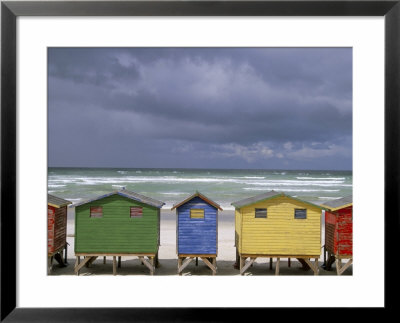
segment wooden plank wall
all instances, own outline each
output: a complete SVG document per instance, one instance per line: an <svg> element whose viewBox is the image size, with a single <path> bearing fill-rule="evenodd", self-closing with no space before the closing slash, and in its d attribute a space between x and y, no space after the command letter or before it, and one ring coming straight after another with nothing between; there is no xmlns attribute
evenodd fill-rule
<svg viewBox="0 0 400 323"><path fill-rule="evenodd" d="M67 225L67 206L65 206L60 208L56 208L55 214L54 233L54 250L58 250L63 247L64 247L66 243Z"/></svg>
<svg viewBox="0 0 400 323"><path fill-rule="evenodd" d="M178 208L178 254L217 254L217 209L198 197L196 197ZM190 217L190 208L204 208L205 212L204 219L194 218Z"/></svg>
<svg viewBox="0 0 400 323"><path fill-rule="evenodd" d="M112 195L99 200L76 207L75 214L76 223L75 250L76 253L156 253L158 249L159 231L158 208L141 203L119 195ZM103 206L103 218L90 218L90 206ZM143 207L143 217L130 218L130 206L139 206Z"/></svg>
<svg viewBox="0 0 400 323"><path fill-rule="evenodd" d="M320 255L321 251L321 209L299 201L285 197L280 197L253 204L253 205L241 208L242 214L242 226L240 239L241 247L241 253L247 254L310 255ZM307 209L307 219L294 219L294 209L301 209L303 208ZM255 218L255 208L267 208L267 218Z"/></svg>
<svg viewBox="0 0 400 323"><path fill-rule="evenodd" d="M352 231L352 206L350 207L338 210L338 218L337 229L338 233L337 238L337 249L336 253L340 255L352 255L353 236Z"/></svg>

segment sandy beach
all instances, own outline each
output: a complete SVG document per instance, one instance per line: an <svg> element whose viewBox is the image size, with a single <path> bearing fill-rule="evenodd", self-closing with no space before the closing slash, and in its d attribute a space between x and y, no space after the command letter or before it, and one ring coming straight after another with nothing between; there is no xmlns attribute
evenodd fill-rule
<svg viewBox="0 0 400 323"><path fill-rule="evenodd" d="M234 233L234 210L226 210L219 213L218 236L217 275L240 275L238 270L233 267L235 260ZM159 257L160 267L156 268L155 275L177 275L176 234L176 228L175 213L167 210L161 210L161 244L159 248ZM51 275L74 275L74 266L75 262L74 247L74 228L73 209L69 210L67 231L68 253L68 266L61 268L55 260ZM149 275L149 271L146 266L141 264L137 257L122 257L121 262L121 268L117 268L117 275ZM80 275L112 275L112 257L107 257L106 264L103 264L103 259L99 258L94 261L90 268L85 267L80 271ZM280 275L313 275L312 270L305 271L296 259L291 259L291 267L289 268L287 258L280 259ZM273 267L271 271L269 268L269 259L265 258L258 258L253 265L247 271L244 275L275 275L275 267L276 259L273 260ZM211 275L211 271L200 259L197 267L194 260L185 269L183 275ZM334 263L331 271L326 271L320 267L319 275L337 275ZM352 265L341 275L352 275ZM323 265L323 255L321 250L321 256L319 260L319 265ZM324 243L324 226L322 226L322 246Z"/></svg>

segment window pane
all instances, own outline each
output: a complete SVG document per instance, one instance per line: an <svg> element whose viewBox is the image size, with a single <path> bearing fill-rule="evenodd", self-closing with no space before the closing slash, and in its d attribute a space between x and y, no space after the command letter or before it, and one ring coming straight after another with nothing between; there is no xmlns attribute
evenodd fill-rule
<svg viewBox="0 0 400 323"><path fill-rule="evenodd" d="M138 217L142 217L143 211L142 212L142 207L131 207L130 210L130 216L131 218Z"/></svg>
<svg viewBox="0 0 400 323"><path fill-rule="evenodd" d="M306 219L307 215L306 209L295 209L295 219Z"/></svg>
<svg viewBox="0 0 400 323"><path fill-rule="evenodd" d="M265 208L259 209L261 208L256 208L255 211L255 217L258 218L267 218L267 209Z"/></svg>
<svg viewBox="0 0 400 323"><path fill-rule="evenodd" d="M99 218L101 218L103 216L102 207L94 206L96 207L90 207L90 217Z"/></svg>
<svg viewBox="0 0 400 323"><path fill-rule="evenodd" d="M193 218L204 218L204 209L191 209L190 212L190 217Z"/></svg>

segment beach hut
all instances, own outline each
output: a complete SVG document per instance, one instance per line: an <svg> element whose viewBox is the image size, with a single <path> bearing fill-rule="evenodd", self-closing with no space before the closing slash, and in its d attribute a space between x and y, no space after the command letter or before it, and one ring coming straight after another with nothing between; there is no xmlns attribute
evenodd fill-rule
<svg viewBox="0 0 400 323"><path fill-rule="evenodd" d="M97 257L104 257L104 264L107 256L113 256L113 274L116 275L116 257L118 257L118 267L121 267L121 256L137 256L144 265L150 270L150 274L153 275L158 261L158 251L160 243L160 209L165 203L156 200L128 190L123 189L105 194L92 199L75 204L75 252L76 258L75 273L79 275L79 271L85 264L88 268ZM84 261L79 261L82 256Z"/></svg>
<svg viewBox="0 0 400 323"><path fill-rule="evenodd" d="M176 209L177 221L176 235L177 239L178 273L181 275L183 271L194 258L197 266L199 257L212 271L215 276L217 268L216 260L218 249L217 245L218 241L218 210L223 210L219 205L199 192L195 193L182 201L174 205L171 210Z"/></svg>
<svg viewBox="0 0 400 323"><path fill-rule="evenodd" d="M336 266L337 274L340 275L352 264L353 257L352 238L353 216L352 215L352 195L329 201L321 205L327 209L325 212L325 235L324 258L325 269L330 270L333 262L336 261ZM346 264L342 267L342 259L348 259ZM326 254L328 254L328 261L326 264Z"/></svg>
<svg viewBox="0 0 400 323"><path fill-rule="evenodd" d="M279 274L280 258L289 258L288 263L290 267L290 258L297 258L305 267L310 267L316 276L318 272L318 259L321 253L321 213L322 207L290 196L279 192L271 191L259 195L231 203L235 208L235 231L236 263L240 263L240 274L244 274L257 258L270 258L270 269L272 269L272 259L277 258L275 275ZM314 257L315 263L310 262ZM250 259L246 264L246 258Z"/></svg>
<svg viewBox="0 0 400 323"><path fill-rule="evenodd" d="M48 194L48 231L48 273L50 273L52 269L53 259L56 259L61 266L65 265L67 257L67 244L66 240L67 228L67 205L72 204L70 201ZM65 261L63 261L63 253L65 250Z"/></svg>

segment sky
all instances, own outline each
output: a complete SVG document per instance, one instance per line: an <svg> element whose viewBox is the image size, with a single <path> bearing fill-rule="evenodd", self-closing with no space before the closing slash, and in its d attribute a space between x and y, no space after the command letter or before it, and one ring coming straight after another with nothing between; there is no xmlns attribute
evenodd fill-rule
<svg viewBox="0 0 400 323"><path fill-rule="evenodd" d="M352 170L352 48L217 48L48 48L48 167L187 168Z"/></svg>

